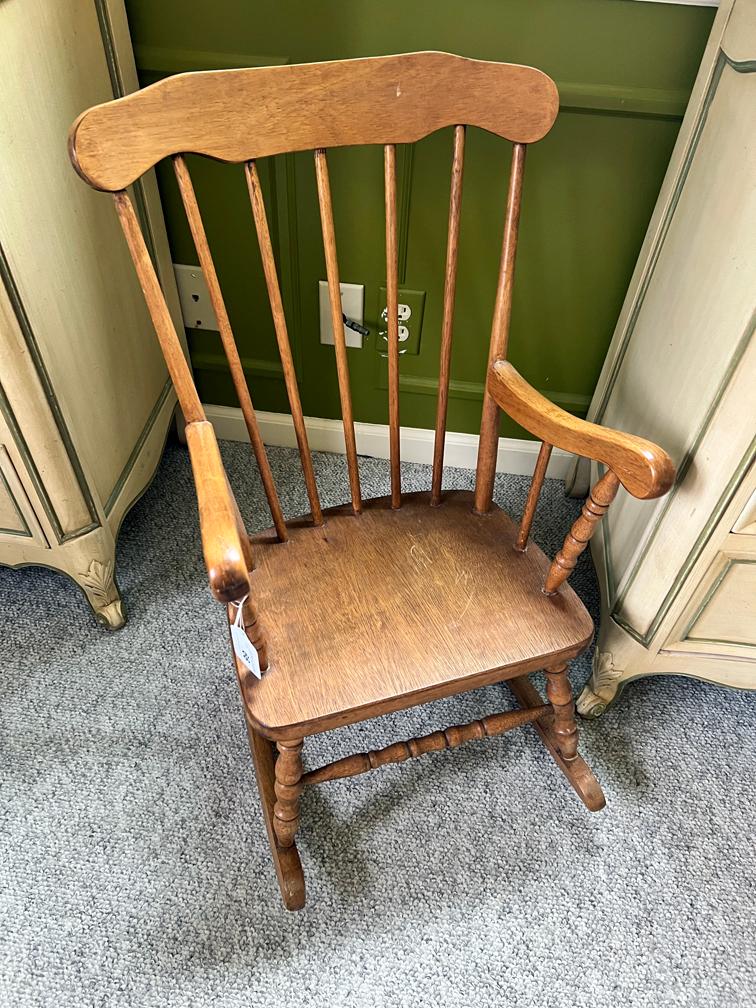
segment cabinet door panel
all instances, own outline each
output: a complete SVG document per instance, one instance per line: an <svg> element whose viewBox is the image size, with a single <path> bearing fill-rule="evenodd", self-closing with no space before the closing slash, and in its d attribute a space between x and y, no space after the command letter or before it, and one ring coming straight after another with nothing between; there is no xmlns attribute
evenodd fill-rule
<svg viewBox="0 0 756 1008"><path fill-rule="evenodd" d="M756 282L756 190L751 182L756 175L756 72L741 72L724 62L713 84L692 159L681 174L678 196L655 268L650 276L603 423L633 431L663 444L681 469L679 485L654 507L622 495L608 514L609 563L619 592L613 609L625 623L645 634L664 605L678 571L689 562L723 491L747 454L752 424L744 422L743 405L730 410L735 385L753 380L751 343ZM636 578L636 568L652 569L659 559L653 578Z"/></svg>

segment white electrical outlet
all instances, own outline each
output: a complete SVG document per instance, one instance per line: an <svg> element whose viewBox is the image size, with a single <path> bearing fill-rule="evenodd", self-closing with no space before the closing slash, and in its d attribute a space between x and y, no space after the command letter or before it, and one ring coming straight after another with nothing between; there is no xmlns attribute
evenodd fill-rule
<svg viewBox="0 0 756 1008"><path fill-rule="evenodd" d="M411 306L403 303L399 303L397 307L397 316L400 322L409 320L412 314ZM381 315L381 320L386 321L387 319L387 308L383 308Z"/></svg>
<svg viewBox="0 0 756 1008"><path fill-rule="evenodd" d="M211 303L203 272L200 267L188 265L173 264L183 319L186 328L204 329L218 331L218 322Z"/></svg>
<svg viewBox="0 0 756 1008"><path fill-rule="evenodd" d="M341 283L340 287L343 313L353 320L361 324L364 322L364 285ZM320 280L319 288L320 344L334 345L334 339L328 285L327 281ZM344 326L344 331L347 347L362 348L363 344L363 337L358 333Z"/></svg>

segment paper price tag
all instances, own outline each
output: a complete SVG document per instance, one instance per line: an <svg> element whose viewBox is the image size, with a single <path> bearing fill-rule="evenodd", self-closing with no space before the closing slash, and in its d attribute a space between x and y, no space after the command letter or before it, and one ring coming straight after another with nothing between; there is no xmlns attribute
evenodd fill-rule
<svg viewBox="0 0 756 1008"><path fill-rule="evenodd" d="M237 612L234 622L230 628L233 649L236 656L248 670L254 674L260 680L262 676L258 653L253 644L249 639L242 623L242 610L246 597L238 603L234 603L237 607Z"/></svg>
<svg viewBox="0 0 756 1008"><path fill-rule="evenodd" d="M257 650L249 639L243 627L231 625L231 633L233 648L238 659L259 679L261 678L261 672Z"/></svg>

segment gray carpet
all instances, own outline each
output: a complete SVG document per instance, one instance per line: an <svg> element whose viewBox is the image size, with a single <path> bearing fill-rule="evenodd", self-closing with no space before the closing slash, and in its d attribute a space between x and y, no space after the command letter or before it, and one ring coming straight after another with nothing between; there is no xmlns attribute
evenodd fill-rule
<svg viewBox="0 0 756 1008"><path fill-rule="evenodd" d="M171 445L152 487L127 518L119 542L119 577L130 624L112 635L96 627L76 589L62 577L37 569L0 572L2 631L2 863L0 867L0 1006L108 1006L284 1006L566 1006L735 1006L756 1004L753 778L756 767L756 704L753 696L680 679L636 683L602 720L582 725L582 749L605 787L609 807L595 816L584 810L529 728L306 793L299 844L310 897L304 913L283 911L269 859L220 608L209 596L201 563L188 461L183 449ZM309 763L479 716L508 704L504 687L494 687L313 740L307 747ZM268 524L246 446L228 444L223 450L249 525ZM549 480L537 519L536 540L552 551L578 508ZM271 452L288 514L307 510L293 452ZM343 459L321 454L315 461L325 505L343 499ZM525 497L525 479L498 478L496 500L518 513ZM386 464L365 459L362 484L371 495L387 492ZM597 588L587 557L577 571L574 584L595 613ZM407 466L406 485L427 486L428 470ZM575 665L574 682L581 685L590 667L587 658ZM450 485L470 486L470 473L451 473Z"/></svg>

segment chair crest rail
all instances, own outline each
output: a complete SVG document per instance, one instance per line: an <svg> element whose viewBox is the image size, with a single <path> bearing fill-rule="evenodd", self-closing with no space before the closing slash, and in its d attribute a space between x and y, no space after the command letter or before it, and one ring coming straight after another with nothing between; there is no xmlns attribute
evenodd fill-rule
<svg viewBox="0 0 756 1008"><path fill-rule="evenodd" d="M81 114L70 129L69 148L74 167L83 179L98 190L122 191L163 158L183 151L203 154L221 161L240 163L274 154L360 144L412 143L443 127L465 122L520 144L538 141L548 132L558 113L557 87L545 73L531 67L469 59L442 52L419 52L400 55L308 64L185 73L169 77L125 97L96 106Z"/></svg>

